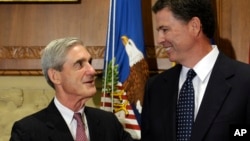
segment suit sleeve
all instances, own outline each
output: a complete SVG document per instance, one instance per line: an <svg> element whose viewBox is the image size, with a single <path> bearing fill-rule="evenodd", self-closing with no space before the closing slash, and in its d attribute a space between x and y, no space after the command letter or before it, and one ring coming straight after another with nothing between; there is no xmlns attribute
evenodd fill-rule
<svg viewBox="0 0 250 141"><path fill-rule="evenodd" d="M142 121L141 122L141 141L149 141L151 140L150 136L149 121L151 121L147 118L151 117L149 115L149 106L150 108L149 99L150 101L149 94L149 87L153 80L152 79L151 77L147 82L145 86L145 91L143 105L141 117Z"/></svg>

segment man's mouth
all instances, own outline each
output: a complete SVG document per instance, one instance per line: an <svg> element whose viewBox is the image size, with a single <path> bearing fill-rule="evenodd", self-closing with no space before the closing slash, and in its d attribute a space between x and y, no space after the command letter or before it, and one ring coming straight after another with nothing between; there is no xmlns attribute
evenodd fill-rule
<svg viewBox="0 0 250 141"><path fill-rule="evenodd" d="M94 83L94 80L88 80L90 81L86 81L83 83Z"/></svg>
<svg viewBox="0 0 250 141"><path fill-rule="evenodd" d="M168 51L173 47L166 47L166 51Z"/></svg>

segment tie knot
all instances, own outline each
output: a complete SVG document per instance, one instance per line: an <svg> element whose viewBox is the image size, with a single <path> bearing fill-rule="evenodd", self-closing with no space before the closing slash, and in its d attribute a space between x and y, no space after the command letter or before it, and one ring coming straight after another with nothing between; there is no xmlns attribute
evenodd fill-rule
<svg viewBox="0 0 250 141"><path fill-rule="evenodd" d="M187 79L192 80L196 75L195 71L192 69L190 69L187 73Z"/></svg>
<svg viewBox="0 0 250 141"><path fill-rule="evenodd" d="M78 122L76 123L83 123L82 118L82 117L81 113L74 113L74 117L73 115L74 119Z"/></svg>

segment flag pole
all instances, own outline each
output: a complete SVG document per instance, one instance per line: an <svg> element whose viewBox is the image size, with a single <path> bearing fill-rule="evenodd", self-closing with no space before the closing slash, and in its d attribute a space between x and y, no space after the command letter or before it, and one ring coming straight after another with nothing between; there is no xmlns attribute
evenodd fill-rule
<svg viewBox="0 0 250 141"><path fill-rule="evenodd" d="M116 15L116 0L110 0L114 2L113 7L113 12L112 17L113 15L112 28L113 26L112 32L113 30L112 37L112 60L115 56L115 35L116 23L115 25L116 17L115 19ZM114 82L114 71L115 61L112 61L112 89L111 94L112 92L111 99L111 110L113 113L114 109L113 111L114 105L114 95L113 97L114 89L114 84L113 86Z"/></svg>
<svg viewBox="0 0 250 141"><path fill-rule="evenodd" d="M110 0L109 16L108 23L108 29L106 41L106 49L105 53L106 51L105 61L104 68L105 68L104 72L105 74L104 76L107 76L108 64L109 50L108 52L110 45L109 46L110 42L109 44L110 36L110 32L111 16L112 16L111 13L112 9L111 11L112 5L112 0ZM106 91L105 93L107 86L107 79L106 77L104 78L103 91L103 96L104 100L106 97ZM105 106L105 99L104 101L103 103L102 101L102 107L104 108Z"/></svg>

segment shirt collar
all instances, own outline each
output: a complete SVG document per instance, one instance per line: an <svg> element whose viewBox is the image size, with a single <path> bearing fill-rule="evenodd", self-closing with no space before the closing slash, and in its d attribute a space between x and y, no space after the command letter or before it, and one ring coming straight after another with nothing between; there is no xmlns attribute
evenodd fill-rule
<svg viewBox="0 0 250 141"><path fill-rule="evenodd" d="M218 56L219 52L218 47L217 49L217 45L212 45L212 51L211 51L197 63L194 67L195 68L193 68L197 75L200 79L203 82L205 79L209 74L211 72L214 65Z"/></svg>
<svg viewBox="0 0 250 141"><path fill-rule="evenodd" d="M60 103L56 97L54 98L54 102L57 108L61 114L68 126L69 125L70 125L73 119L74 111L71 110ZM78 112L83 114L84 108L83 108L78 111Z"/></svg>

